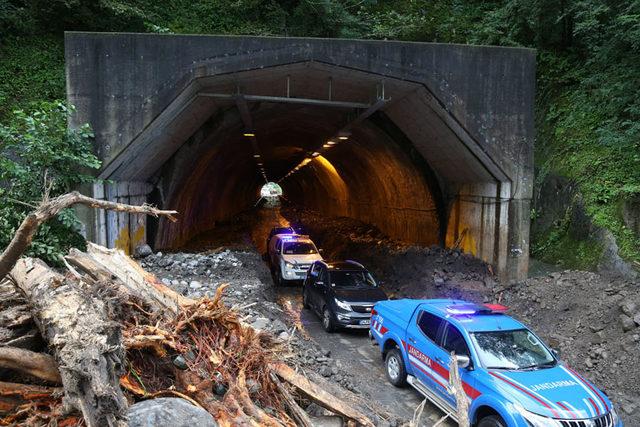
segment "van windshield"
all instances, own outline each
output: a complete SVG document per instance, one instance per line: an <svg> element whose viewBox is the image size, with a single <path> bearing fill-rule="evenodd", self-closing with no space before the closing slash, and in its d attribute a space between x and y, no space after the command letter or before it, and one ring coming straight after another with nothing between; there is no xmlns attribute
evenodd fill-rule
<svg viewBox="0 0 640 427"><path fill-rule="evenodd" d="M283 254L290 255L315 254L317 253L317 249L312 243L306 242L285 242L283 248Z"/></svg>

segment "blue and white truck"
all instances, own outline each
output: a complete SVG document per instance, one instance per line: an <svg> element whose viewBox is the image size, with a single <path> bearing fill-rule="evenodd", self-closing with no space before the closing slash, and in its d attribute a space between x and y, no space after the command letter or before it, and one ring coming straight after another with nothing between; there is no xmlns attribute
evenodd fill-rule
<svg viewBox="0 0 640 427"><path fill-rule="evenodd" d="M469 400L469 419L472 426L485 427L619 427L623 425L607 395L559 360L557 353L551 349L527 327L504 313L507 308L496 305L480 305L458 300L403 300L377 302L372 312L370 335L381 348L388 380L397 387L408 383L457 421L456 401L449 384L449 368L452 354L456 359L464 390Z"/></svg>

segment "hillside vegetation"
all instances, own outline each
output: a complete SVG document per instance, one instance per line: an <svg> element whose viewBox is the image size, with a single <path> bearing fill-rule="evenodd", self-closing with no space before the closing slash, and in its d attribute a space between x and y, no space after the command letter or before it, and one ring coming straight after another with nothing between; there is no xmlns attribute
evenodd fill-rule
<svg viewBox="0 0 640 427"><path fill-rule="evenodd" d="M245 0L0 0L0 121L8 124L15 120L13 111L20 108L28 113L41 108L40 102L64 99L63 31L70 30L277 35L411 40L532 47L538 49L537 140L536 146L537 186L542 185L549 175L562 175L580 188L575 197L580 203L572 204L547 227L534 227L532 250L534 256L571 267L592 268L598 263L602 246L589 236L577 238L572 231L570 209L583 208L594 226L610 230L616 238L623 259L640 261L640 241L637 234L623 222L623 205L640 197L640 0L504 0L500 1L424 0ZM0 224L0 247L4 244L15 223ZM546 214L544 205L537 204L532 213L534 221ZM3 197L0 208L25 209ZM71 242L61 239L51 247L54 252Z"/></svg>

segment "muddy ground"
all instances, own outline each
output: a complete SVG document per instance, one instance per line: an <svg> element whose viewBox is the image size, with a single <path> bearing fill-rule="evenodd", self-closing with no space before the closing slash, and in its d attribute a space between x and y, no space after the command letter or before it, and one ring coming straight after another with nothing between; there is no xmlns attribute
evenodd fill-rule
<svg viewBox="0 0 640 427"><path fill-rule="evenodd" d="M479 302L500 301L510 307L510 314L528 324L553 346L560 350L565 361L603 389L617 405L627 426L640 426L640 370L636 365L640 359L640 310L639 283L577 271L553 271L512 286L504 286L496 280L490 266L460 251L418 247L391 240L374 227L346 218L325 218L312 212L290 208L278 210L261 210L244 214L193 240L179 254L155 254L141 261L168 284L187 295L198 296L213 292L222 283L230 283L226 300L239 309L247 323L270 332L290 343L291 354L283 355L288 361L307 367L333 383L354 391L370 404L368 409L379 425L395 425L410 419L422 398L411 389L396 389L386 382L379 350L371 345L365 332L324 333L315 315L302 308L299 287L274 288L268 268L261 258L267 233L274 224L290 224L312 237L328 259L355 259L367 266L389 294L398 297L428 298L439 297L462 298ZM432 406L426 406L423 422L432 426L443 414Z"/></svg>

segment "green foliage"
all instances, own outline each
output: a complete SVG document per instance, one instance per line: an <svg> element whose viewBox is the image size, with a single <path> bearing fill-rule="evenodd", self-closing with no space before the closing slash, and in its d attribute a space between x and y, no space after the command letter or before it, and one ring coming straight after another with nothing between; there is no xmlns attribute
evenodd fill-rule
<svg viewBox="0 0 640 427"><path fill-rule="evenodd" d="M0 125L0 183L4 183L0 187L0 247L6 247L23 218L45 197L59 195L69 191L81 183L93 181L93 177L81 170L98 169L101 163L92 153L91 142L93 135L89 127L84 126L76 130L67 130L67 121L70 111L62 102L42 102L37 109L28 113L22 110L15 110L6 124ZM66 252L70 246L82 245L83 239L77 232L79 224L73 210L65 210L55 220L51 221L40 228L29 251L30 255L41 257L50 262L58 263L58 255Z"/></svg>
<svg viewBox="0 0 640 427"><path fill-rule="evenodd" d="M531 245L531 254L535 257L545 262L560 265L566 268L587 270L595 268L602 257L603 245L591 236L578 238L572 231L573 210L575 209L577 203L575 200L565 213L564 217L559 220L553 227L542 235L536 236Z"/></svg>
<svg viewBox="0 0 640 427"><path fill-rule="evenodd" d="M64 50L62 38L58 36L32 36L27 38L21 37L6 38L0 46L0 100L0 121L8 117L14 109L30 109L43 100L49 101L65 98Z"/></svg>
<svg viewBox="0 0 640 427"><path fill-rule="evenodd" d="M597 225L608 228L616 235L623 257L639 260L640 239L623 226L619 206L624 200L640 193L640 63L640 0L170 0L0 0L0 121L16 109L31 109L34 102L64 98L64 61L62 30L139 31L163 33L198 33L370 38L533 47L538 50L538 70L536 163L541 174L560 173L579 183L587 211ZM543 181L539 175L535 181L539 184Z"/></svg>

